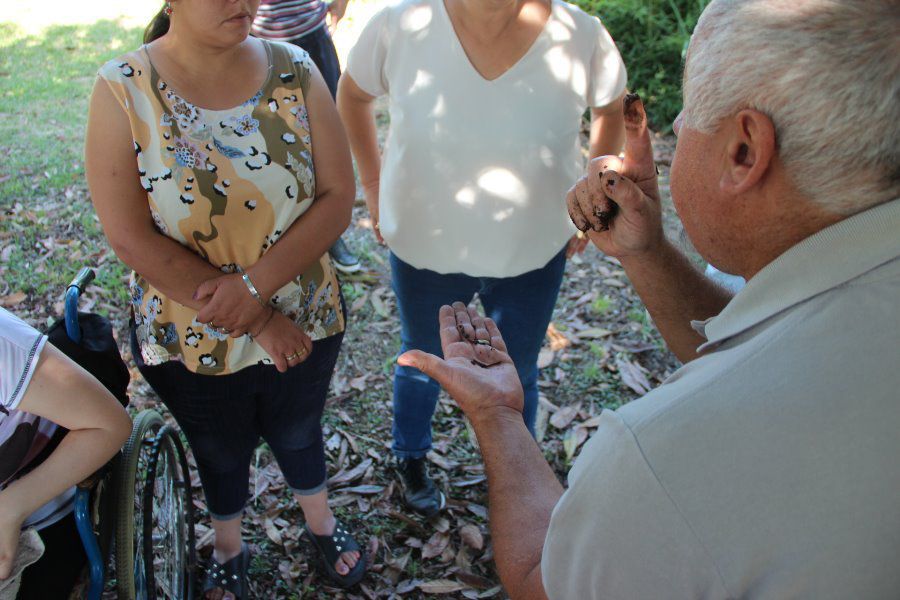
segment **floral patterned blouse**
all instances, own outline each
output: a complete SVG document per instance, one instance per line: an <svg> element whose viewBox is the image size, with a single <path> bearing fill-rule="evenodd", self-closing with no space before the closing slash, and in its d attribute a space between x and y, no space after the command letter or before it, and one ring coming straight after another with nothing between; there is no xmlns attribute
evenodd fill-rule
<svg viewBox="0 0 900 600"><path fill-rule="evenodd" d="M239 106L224 110L208 110L190 104L160 78L143 48L106 63L99 72L128 115L134 140L137 173L146 192L150 211L158 231L185 246L227 274L251 267L309 207L316 197L309 121L304 99L309 85L312 63L306 52L292 45L265 41L270 72L259 92ZM145 363L152 366L170 360L181 360L189 370L202 374L227 374L253 364L272 362L264 350L247 336L232 338L196 321L197 311L168 298L137 272L131 276L130 289L136 336ZM338 283L327 252L317 263L276 292L269 302L301 327L314 340L337 334L345 328Z"/></svg>

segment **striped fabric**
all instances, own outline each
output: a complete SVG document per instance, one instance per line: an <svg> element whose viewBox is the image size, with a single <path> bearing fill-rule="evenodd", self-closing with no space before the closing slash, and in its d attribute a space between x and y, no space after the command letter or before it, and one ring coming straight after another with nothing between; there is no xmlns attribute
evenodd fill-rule
<svg viewBox="0 0 900 600"><path fill-rule="evenodd" d="M256 17L252 26L252 33L258 37L271 40L282 41L290 41L303 36L315 30L324 24L328 6L321 0L271 0L267 2L261 2Z"/></svg>

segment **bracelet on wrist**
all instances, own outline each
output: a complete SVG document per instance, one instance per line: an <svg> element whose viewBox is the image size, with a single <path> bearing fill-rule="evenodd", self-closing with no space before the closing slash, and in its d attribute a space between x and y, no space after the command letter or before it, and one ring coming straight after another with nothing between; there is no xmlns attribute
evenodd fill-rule
<svg viewBox="0 0 900 600"><path fill-rule="evenodd" d="M268 307L268 315L257 333L253 334L248 332L248 336L250 337L251 341L256 337L262 334L268 325L274 315L275 309L271 307Z"/></svg>
<svg viewBox="0 0 900 600"><path fill-rule="evenodd" d="M268 306L266 302L262 298L257 289L249 277L247 273L242 273L241 277L251 296L262 306Z"/></svg>

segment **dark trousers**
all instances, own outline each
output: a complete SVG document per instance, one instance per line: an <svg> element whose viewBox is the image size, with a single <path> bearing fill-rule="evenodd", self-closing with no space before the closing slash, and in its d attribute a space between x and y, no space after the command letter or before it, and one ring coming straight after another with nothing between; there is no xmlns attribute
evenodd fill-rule
<svg viewBox="0 0 900 600"><path fill-rule="evenodd" d="M132 347L139 370L173 415L187 438L196 461L209 510L212 516L220 520L228 520L240 516L248 497L249 467L260 438L266 441L273 453L290 488L300 495L312 495L326 488L326 468L321 426L321 418L331 378L343 338L342 333L313 342L313 350L305 361L280 374L273 365L253 365L231 374L214 376L194 374L176 360L150 367L142 363L139 350Z"/></svg>
<svg viewBox="0 0 900 600"><path fill-rule="evenodd" d="M23 571L21 584L16 600L64 600L68 598L82 569L88 561L75 524L74 514L71 513L62 519L38 532L45 546L45 551L41 558Z"/></svg>
<svg viewBox="0 0 900 600"><path fill-rule="evenodd" d="M294 39L289 42L307 51L321 73L333 97L336 97L337 87L341 72L338 57L330 34L326 26L322 26L314 31L299 38Z"/></svg>

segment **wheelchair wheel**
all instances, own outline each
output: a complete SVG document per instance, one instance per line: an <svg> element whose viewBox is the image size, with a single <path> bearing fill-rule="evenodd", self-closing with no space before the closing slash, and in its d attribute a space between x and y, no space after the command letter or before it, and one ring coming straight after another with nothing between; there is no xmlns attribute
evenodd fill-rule
<svg viewBox="0 0 900 600"><path fill-rule="evenodd" d="M148 598L189 599L193 597L196 557L193 521L193 503L190 490L190 475L186 455L176 429L166 424L159 431L152 446L143 489L143 564L154 566L145 570Z"/></svg>
<svg viewBox="0 0 900 600"><path fill-rule="evenodd" d="M158 598L193 599L196 560L190 479L185 453L175 431L167 426L156 410L141 411L135 420L132 433L123 450L118 472L116 546L116 576L118 595L122 600L150 600Z"/></svg>

